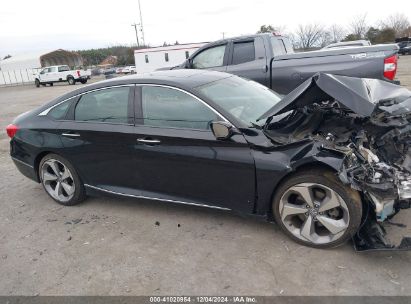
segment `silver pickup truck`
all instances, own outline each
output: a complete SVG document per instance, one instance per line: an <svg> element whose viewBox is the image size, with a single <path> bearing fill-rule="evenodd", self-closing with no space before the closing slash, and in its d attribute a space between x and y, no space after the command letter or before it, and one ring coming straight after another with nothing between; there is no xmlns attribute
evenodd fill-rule
<svg viewBox="0 0 411 304"><path fill-rule="evenodd" d="M207 44L195 52L182 64L172 69L186 68L199 69L208 69L227 72L254 80L282 94L288 93L316 73L321 72L354 77L379 79L393 82L397 70L398 46L394 44L380 45L301 52L294 52L288 38L270 33L226 39Z"/></svg>

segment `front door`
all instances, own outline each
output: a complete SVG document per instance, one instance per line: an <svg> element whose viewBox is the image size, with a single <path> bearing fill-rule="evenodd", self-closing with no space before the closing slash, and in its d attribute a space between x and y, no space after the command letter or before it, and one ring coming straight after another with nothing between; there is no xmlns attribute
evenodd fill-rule
<svg viewBox="0 0 411 304"><path fill-rule="evenodd" d="M45 82L49 81L50 75L49 77L50 72L50 68L45 68L40 72L39 77L41 82Z"/></svg>
<svg viewBox="0 0 411 304"><path fill-rule="evenodd" d="M255 190L254 162L247 143L241 134L235 135L229 140L224 141L216 139L210 129L210 122L224 119L207 105L193 95L176 88L151 85L140 86L137 91L136 120L135 134L136 138L134 157L136 164L135 178L143 196L216 206L246 212L251 212L253 207Z"/></svg>

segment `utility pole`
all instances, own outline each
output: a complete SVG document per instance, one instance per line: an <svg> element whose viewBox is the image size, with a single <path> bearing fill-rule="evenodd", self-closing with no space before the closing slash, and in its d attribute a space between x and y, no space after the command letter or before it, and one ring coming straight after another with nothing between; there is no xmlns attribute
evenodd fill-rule
<svg viewBox="0 0 411 304"><path fill-rule="evenodd" d="M140 46L139 41L138 34L137 25L140 25L135 23L134 24L130 25L134 27L136 36L137 46L138 47Z"/></svg>
<svg viewBox="0 0 411 304"><path fill-rule="evenodd" d="M141 8L140 0L138 0L139 11L140 17L140 24L142 36L142 42L144 46L145 44L145 40L144 33L143 22Z"/></svg>
<svg viewBox="0 0 411 304"><path fill-rule="evenodd" d="M221 32L222 33L222 37L224 40L225 36L225 32Z"/></svg>

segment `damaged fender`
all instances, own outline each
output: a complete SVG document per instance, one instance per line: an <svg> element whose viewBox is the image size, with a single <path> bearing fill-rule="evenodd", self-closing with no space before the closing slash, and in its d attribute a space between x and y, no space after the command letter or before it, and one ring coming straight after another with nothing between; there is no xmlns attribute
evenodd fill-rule
<svg viewBox="0 0 411 304"><path fill-rule="evenodd" d="M260 117L259 119L265 119L264 132L272 141L274 145L284 146L303 141L312 141L322 151L332 152L343 156L343 161L337 171L341 181L361 193L367 212L363 217L361 228L354 239L357 250L396 249L384 239L385 233L382 223L388 221L402 209L409 208L411 199L411 92L403 87L379 80L356 78L320 73L307 80ZM405 237L398 249L411 249L411 243Z"/></svg>

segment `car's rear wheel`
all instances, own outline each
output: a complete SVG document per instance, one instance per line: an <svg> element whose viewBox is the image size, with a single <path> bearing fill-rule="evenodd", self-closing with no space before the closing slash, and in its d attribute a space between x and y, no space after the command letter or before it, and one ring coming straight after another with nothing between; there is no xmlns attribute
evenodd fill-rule
<svg viewBox="0 0 411 304"><path fill-rule="evenodd" d="M290 177L281 184L276 192L273 203L273 212L275 220L279 224L283 231L295 241L301 244L318 248L328 248L335 247L344 243L356 233L361 223L362 209L362 205L360 196L358 192L345 185L343 185L332 171L316 169L298 172Z"/></svg>
<svg viewBox="0 0 411 304"><path fill-rule="evenodd" d="M64 158L55 154L47 154L41 161L39 167L39 174L41 182L48 195L57 202L63 205L69 206L77 204L84 200L86 196L84 186L74 167Z"/></svg>
<svg viewBox="0 0 411 304"><path fill-rule="evenodd" d="M87 83L87 79L83 79L79 81L83 84L86 84Z"/></svg>

